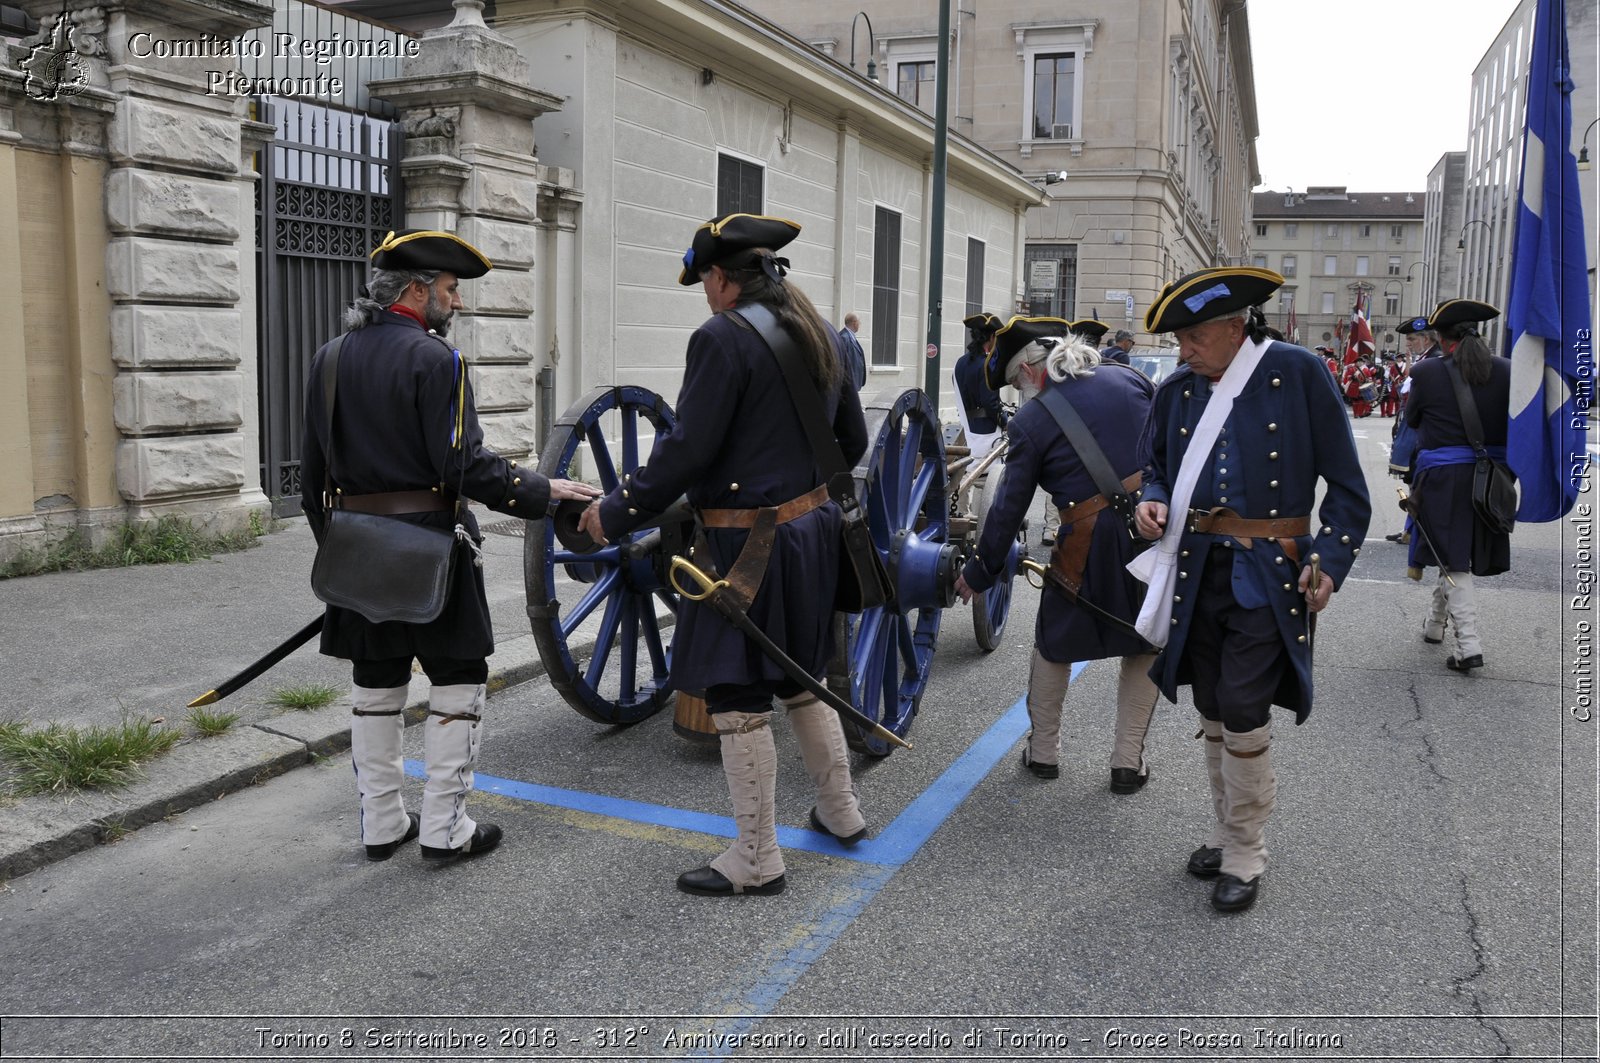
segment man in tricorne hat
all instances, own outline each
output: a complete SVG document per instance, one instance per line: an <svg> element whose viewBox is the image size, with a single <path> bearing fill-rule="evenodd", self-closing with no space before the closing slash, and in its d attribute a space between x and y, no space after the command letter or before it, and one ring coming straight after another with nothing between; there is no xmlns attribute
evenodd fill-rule
<svg viewBox="0 0 1600 1063"><path fill-rule="evenodd" d="M1444 662L1449 670L1466 674L1485 665L1478 627L1474 580L1504 573L1510 568L1510 533L1486 522L1473 502L1479 450L1503 464L1508 435L1511 381L1511 360L1493 356L1478 330L1500 313L1496 307L1476 300L1456 299L1442 302L1427 319L1427 330L1439 338L1443 355L1419 361L1412 371L1412 387L1404 415L1405 424L1417 433L1410 524L1420 524L1420 534L1411 541L1407 560L1414 570L1438 565L1440 573L1422 636L1427 643L1439 644L1452 632L1457 651Z"/></svg>
<svg viewBox="0 0 1600 1063"><path fill-rule="evenodd" d="M1323 609L1352 566L1372 516L1365 481L1339 392L1316 355L1300 347L1268 339L1259 306L1284 280L1265 268L1202 269L1167 285L1146 314L1145 331L1176 335L1182 366L1159 385L1145 437L1150 461L1135 524L1142 535L1161 543L1134 562L1150 584L1138 627L1162 651L1151 674L1164 694L1175 702L1178 685L1190 685L1201 720L1215 821L1211 836L1187 861L1190 874L1217 879L1210 902L1218 911L1239 911L1254 903L1267 857L1263 829L1275 801L1276 781L1271 758L1271 708L1283 705L1303 723L1312 709L1312 615ZM1309 517L1319 478L1327 487L1316 522Z"/></svg>
<svg viewBox="0 0 1600 1063"><path fill-rule="evenodd" d="M1138 613L1139 583L1124 568L1135 552L1124 515L1114 508L1093 471L1102 458L1110 477L1136 496L1139 472L1139 441L1154 389L1146 377L1132 368L1101 364L1094 337L1067 333L1070 324L1058 318L1014 318L998 333L987 367L989 377L1039 394L1020 408L1006 431L1010 442L1005 476L986 516L982 537L956 585L964 601L998 581L1035 490L1044 490L1062 528L1050 563L1056 575L1040 601L1027 694L1030 731L1021 756L1024 768L1041 779L1058 778L1061 713L1074 663L1118 657L1119 673L1113 747L1110 758L1110 789L1117 794L1132 794L1144 786L1150 774L1143 755L1146 734L1158 694L1148 675L1154 654L1129 626ZM1096 452L1085 456L1057 417L1076 411Z"/></svg>
<svg viewBox="0 0 1600 1063"><path fill-rule="evenodd" d="M686 495L698 513L704 537L695 547L695 564L714 569L748 602L743 611L790 658L813 677L822 677L833 648L833 610L840 559L843 512L829 497L798 405L772 348L746 317L775 316L820 407L818 432L832 432L849 468L867 451L866 426L854 383L845 372L837 334L786 275L789 261L774 254L798 236L800 225L781 218L736 214L704 223L695 233L678 280L685 286L702 285L712 316L690 337L674 429L657 442L648 461L584 513L580 528L600 542L627 534ZM699 896L774 895L786 888L785 865L777 841L775 816L776 752L769 720L776 698L785 708L818 799L808 818L813 829L852 846L868 833L852 784L846 741L838 715L711 606L683 599L672 645L671 677L678 690L703 690L719 743L737 829L733 845L707 865L679 875L677 888Z"/></svg>
<svg viewBox="0 0 1600 1063"><path fill-rule="evenodd" d="M958 417L963 427L973 460L981 460L996 444L1009 419L997 389L990 387L984 377L983 364L993 344L993 337L1002 324L998 317L988 312L979 312L963 319L963 324L969 331L969 341L963 354L957 361L953 371L957 400Z"/></svg>
<svg viewBox="0 0 1600 1063"><path fill-rule="evenodd" d="M515 517L543 517L559 499L594 497L595 488L521 469L484 447L463 358L444 338L455 312L463 307L458 282L482 276L493 267L479 251L452 233L427 230L391 231L371 256L374 270L364 292L345 313L345 334L316 351L309 369L301 477L303 511L320 544L329 507L381 515L457 533L453 580L443 612L430 623L370 622L357 612L328 606L321 638L321 653L353 661L352 754L360 803L360 829L368 860L388 860L400 846L420 836L421 856L435 861L477 856L496 848L503 834L496 824L476 823L465 808L482 734L488 657L495 647L482 572L474 557L482 536L464 498ZM402 793L404 717L414 658L432 682L424 734L426 774L420 813L407 813ZM331 432L323 370L336 357ZM375 576L383 576L382 558L374 558Z"/></svg>

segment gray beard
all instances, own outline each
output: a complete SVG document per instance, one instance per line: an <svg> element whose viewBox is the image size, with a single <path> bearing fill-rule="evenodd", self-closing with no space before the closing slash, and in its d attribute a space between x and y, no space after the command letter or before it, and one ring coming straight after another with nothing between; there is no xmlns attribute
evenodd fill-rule
<svg viewBox="0 0 1600 1063"><path fill-rule="evenodd" d="M1015 386L1019 393L1019 405L1024 404L1036 397L1040 393L1040 389L1027 381L1020 380Z"/></svg>
<svg viewBox="0 0 1600 1063"><path fill-rule="evenodd" d="M424 323L441 338L447 335L453 312L442 305L430 289L428 300L423 312Z"/></svg>

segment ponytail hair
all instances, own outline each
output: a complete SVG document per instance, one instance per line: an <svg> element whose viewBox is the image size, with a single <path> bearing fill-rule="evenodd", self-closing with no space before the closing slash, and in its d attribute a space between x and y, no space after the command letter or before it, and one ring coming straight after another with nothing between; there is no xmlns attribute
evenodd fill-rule
<svg viewBox="0 0 1600 1063"><path fill-rule="evenodd" d="M763 248L748 252L749 257L739 256L740 266L736 268L720 262L729 280L740 289L737 304L758 303L771 308L781 325L796 341L809 374L826 395L841 386L844 377L843 368L834 344L835 336L803 291L785 280L787 261L775 258L771 250Z"/></svg>
<svg viewBox="0 0 1600 1063"><path fill-rule="evenodd" d="M1470 385L1482 385L1490 379L1493 355L1472 324L1464 324L1453 326L1446 326L1439 331L1442 340L1458 343L1451 355L1465 382Z"/></svg>

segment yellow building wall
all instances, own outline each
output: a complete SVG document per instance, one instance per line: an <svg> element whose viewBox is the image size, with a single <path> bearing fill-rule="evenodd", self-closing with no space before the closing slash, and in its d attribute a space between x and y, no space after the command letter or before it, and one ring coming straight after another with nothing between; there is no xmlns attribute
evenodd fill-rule
<svg viewBox="0 0 1600 1063"><path fill-rule="evenodd" d="M22 337L26 367L27 401L26 421L32 441L32 505L46 515L52 510L76 508L77 486L74 481L74 419L66 367L69 330L65 277L65 230L62 217L58 155L24 150L17 151L20 244L26 256L27 268L22 271Z"/></svg>

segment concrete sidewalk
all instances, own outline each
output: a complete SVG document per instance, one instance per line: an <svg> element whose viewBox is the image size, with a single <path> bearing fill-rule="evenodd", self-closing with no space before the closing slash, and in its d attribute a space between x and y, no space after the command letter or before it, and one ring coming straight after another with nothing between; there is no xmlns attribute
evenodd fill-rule
<svg viewBox="0 0 1600 1063"><path fill-rule="evenodd" d="M238 723L219 737L199 737L188 721L187 703L234 675L321 613L308 583L316 545L303 518L286 521L248 550L190 563L50 574L0 581L0 719L18 719L31 725L109 726L126 719L158 720L185 735L181 744L146 765L137 782L121 790L9 800L0 819L0 881L349 746L349 663L320 655L315 638L257 680L212 707L239 715ZM522 523L480 511L486 580L498 646L489 664L491 691L543 674L525 610ZM285 710L269 703L277 690L319 683L341 691L337 702L316 711ZM417 718L427 698L428 681L418 675L408 702Z"/></svg>

